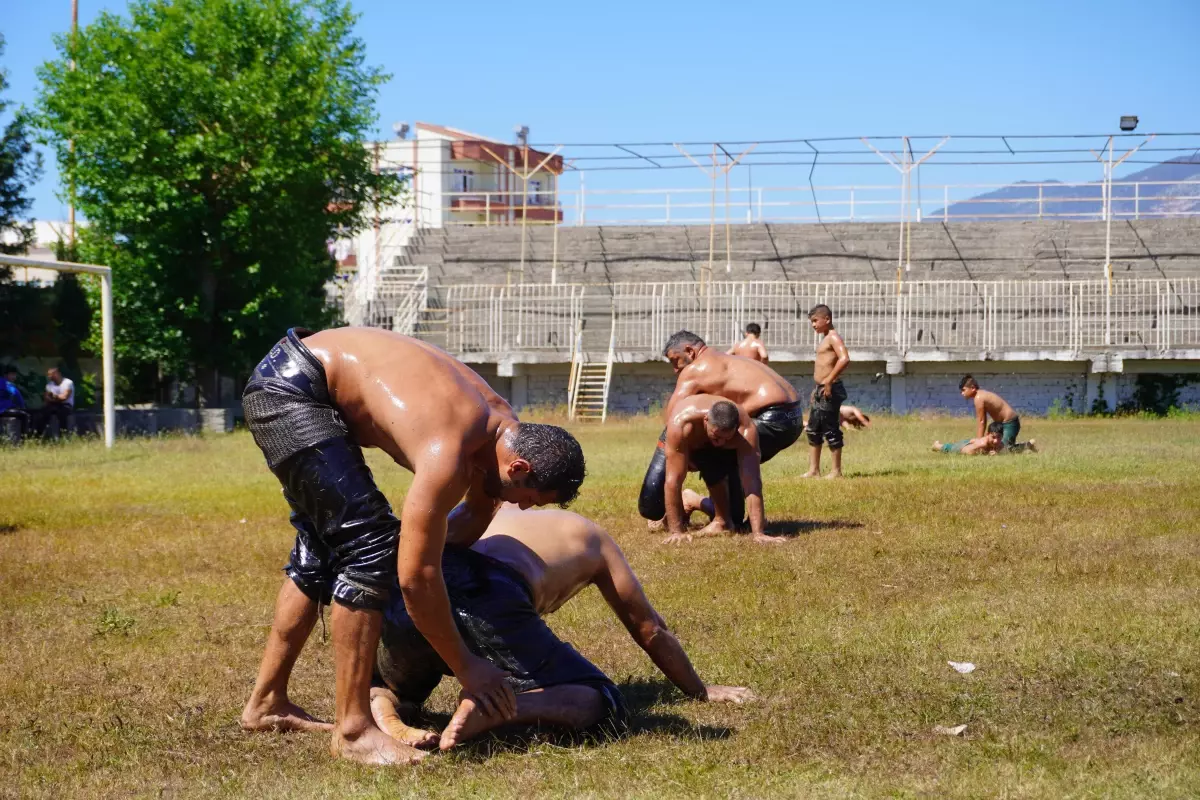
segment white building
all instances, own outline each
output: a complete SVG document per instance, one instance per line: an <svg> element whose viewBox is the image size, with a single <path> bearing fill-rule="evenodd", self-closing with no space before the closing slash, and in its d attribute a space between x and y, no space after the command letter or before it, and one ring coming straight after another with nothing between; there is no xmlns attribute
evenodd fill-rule
<svg viewBox="0 0 1200 800"><path fill-rule="evenodd" d="M373 212L370 226L351 242L339 242L336 254L342 272L358 272L362 289L370 292L380 269L391 266L416 229L460 224L477 225L546 224L561 222L562 213L557 204L557 180L563 169L563 158L515 143L508 143L456 129L417 121L413 137L369 144L377 171L403 175L410 179L403 203Z"/></svg>
<svg viewBox="0 0 1200 800"><path fill-rule="evenodd" d="M54 261L56 243L59 239L68 240L70 236L68 223L55 221L34 221L35 244L20 257L43 261ZM13 277L17 282L53 284L59 274L57 271L22 267L11 267ZM7 243L14 243L17 239L10 231L0 234Z"/></svg>

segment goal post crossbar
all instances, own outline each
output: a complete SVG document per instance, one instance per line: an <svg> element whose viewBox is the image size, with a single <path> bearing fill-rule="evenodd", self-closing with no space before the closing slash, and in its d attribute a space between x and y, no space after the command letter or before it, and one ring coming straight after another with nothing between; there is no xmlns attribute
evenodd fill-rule
<svg viewBox="0 0 1200 800"><path fill-rule="evenodd" d="M115 408L112 306L112 276L110 267L95 265L24 258L0 254L0 265L49 270L60 272L95 274L101 278L102 354L103 410L105 447L112 448L115 431Z"/></svg>

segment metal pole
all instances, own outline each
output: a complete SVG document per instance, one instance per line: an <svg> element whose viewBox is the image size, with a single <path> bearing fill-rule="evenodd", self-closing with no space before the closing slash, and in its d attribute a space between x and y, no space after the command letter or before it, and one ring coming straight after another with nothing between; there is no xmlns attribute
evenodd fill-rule
<svg viewBox="0 0 1200 800"><path fill-rule="evenodd" d="M1106 236L1105 267L1106 276L1108 283L1108 295L1112 294L1111 238L1112 204L1112 173L1113 137L1109 136L1108 166L1106 170L1105 181L1106 190L1105 195Z"/></svg>
<svg viewBox="0 0 1200 800"><path fill-rule="evenodd" d="M943 217L943 222L948 222L949 198L948 185L944 185Z"/></svg>
<svg viewBox="0 0 1200 800"><path fill-rule="evenodd" d="M114 366L112 311L112 284L111 271L101 274L102 335L102 363L104 428L105 446L109 448L113 446L115 431L115 404Z"/></svg>
<svg viewBox="0 0 1200 800"><path fill-rule="evenodd" d="M1042 184L1038 184L1038 218L1040 221L1043 217L1043 190L1044 188Z"/></svg>
<svg viewBox="0 0 1200 800"><path fill-rule="evenodd" d="M579 209L577 215L577 225L581 225L585 224L586 207L585 188L585 177L583 172L580 172L578 201Z"/></svg>
<svg viewBox="0 0 1200 800"><path fill-rule="evenodd" d="M73 136L69 142L70 165L69 198L69 230L70 244L73 251L76 242L75 175L74 155L75 151L75 142ZM77 38L78 18L78 0L72 0L71 9L72 18L71 37L71 49L70 70L74 71L76 67L75 57L74 59Z"/></svg>

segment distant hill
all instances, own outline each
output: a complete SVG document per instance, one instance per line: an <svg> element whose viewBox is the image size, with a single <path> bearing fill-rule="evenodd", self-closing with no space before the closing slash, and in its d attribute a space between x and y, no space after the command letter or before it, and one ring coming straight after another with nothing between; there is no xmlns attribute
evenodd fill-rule
<svg viewBox="0 0 1200 800"><path fill-rule="evenodd" d="M1200 183L1183 183L1200 180L1200 154L1181 156L1117 179L1119 183L1132 182L1152 182L1159 185L1126 186L1114 184L1112 204L1114 219L1135 217L1135 211L1143 218L1200 214ZM955 221L1012 220L1037 219L1039 210L1037 182L1018 182L1012 185L949 205L948 216ZM1068 217L1081 220L1102 218L1102 183L1098 181L1084 185L1064 185L1059 181L1042 181L1042 216ZM924 216L928 219L937 219L947 215L942 208Z"/></svg>

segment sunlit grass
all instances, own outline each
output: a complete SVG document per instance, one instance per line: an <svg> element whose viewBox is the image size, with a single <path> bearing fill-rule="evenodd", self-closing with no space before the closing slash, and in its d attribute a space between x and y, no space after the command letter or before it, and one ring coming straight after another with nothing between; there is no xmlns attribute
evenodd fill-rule
<svg viewBox="0 0 1200 800"><path fill-rule="evenodd" d="M680 635L707 681L751 685L763 698L747 708L685 702L659 676L593 591L553 616L552 625L624 686L636 711L635 734L622 742L582 742L552 737L492 740L410 770L375 771L332 762L324 735L243 735L235 722L253 680L291 538L278 486L248 436L121 441L111 454L93 442L5 451L0 464L0 581L7 607L0 634L0 796L191 796L322 797L619 795L624 796L1194 796L1200 792L1200 744L1196 695L1200 651L1199 424L1196 420L1027 420L1023 434L1035 436L1047 452L1027 457L951 457L928 452L929 442L967 436L963 420L879 418L872 431L848 434L845 482L802 481L806 451L799 445L765 466L767 515L793 541L767 549L738 538L699 541L677 550L661 547L636 514L636 494L659 427L647 418L578 429L591 473L575 509L602 522L623 545L655 604ZM333 711L332 651L319 625L293 677L294 699L327 718ZM398 506L409 477L375 452L370 459L381 487ZM434 697L433 710L449 712L453 688L448 680ZM933 726L967 724L964 738L935 736ZM960 676L945 661L974 661L976 672Z"/></svg>

